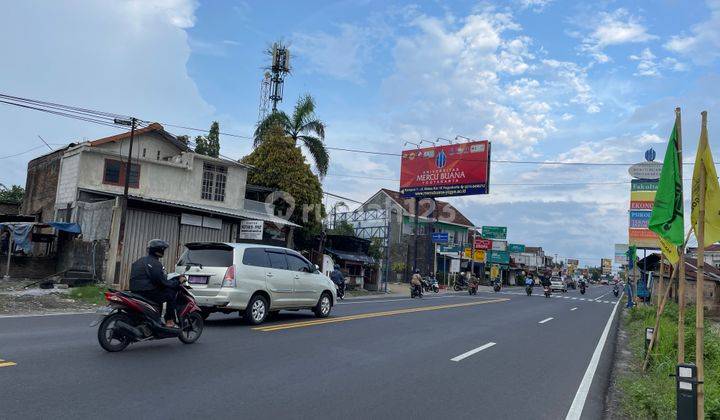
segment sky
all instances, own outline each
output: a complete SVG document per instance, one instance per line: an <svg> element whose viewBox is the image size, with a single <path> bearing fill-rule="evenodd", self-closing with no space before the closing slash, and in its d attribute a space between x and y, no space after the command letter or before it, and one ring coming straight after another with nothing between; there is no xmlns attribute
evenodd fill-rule
<svg viewBox="0 0 720 420"><path fill-rule="evenodd" d="M720 0L692 1L675 0L582 2L559 0L456 1L251 1L153 0L53 2L32 0L4 3L0 21L0 93L131 115L167 124L206 128L217 119L222 131L250 137L257 122L261 80L268 46L278 39L290 45L292 73L286 80L282 109L290 112L297 98L309 92L316 99L318 117L326 123L326 143L330 146L399 153L405 142L460 137L491 140L494 160L630 163L643 161L644 150L653 147L661 161L678 105L683 111L684 160L692 163L699 134L701 110L708 110L708 127L715 160L720 160L720 126L714 116L720 113ZM580 259L582 264L599 265L600 257L612 258L614 243L627 243L629 180L626 166L581 166L495 163L491 167L490 194L447 199L477 225L508 226L508 241L543 247L549 255ZM54 146L118 133L112 129L0 104L0 184L24 184L27 161L48 151L38 136ZM399 189L399 157L331 151L328 175L323 179L324 190L362 203L380 188ZM253 151L250 139L221 136L222 155L239 158ZM174 134L198 134L167 126Z"/></svg>

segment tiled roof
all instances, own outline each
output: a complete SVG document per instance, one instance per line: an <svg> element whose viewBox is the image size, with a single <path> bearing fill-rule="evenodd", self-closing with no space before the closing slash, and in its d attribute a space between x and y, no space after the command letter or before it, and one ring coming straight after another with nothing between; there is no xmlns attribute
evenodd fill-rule
<svg viewBox="0 0 720 420"><path fill-rule="evenodd" d="M146 127L135 130L134 134L136 136L152 132L157 132L181 150L186 151L190 150L187 144L179 140L173 135L166 131L162 125L158 123L152 123ZM130 138L131 131L127 131L116 135L95 140L90 142L90 146L99 146L108 143L125 140Z"/></svg>

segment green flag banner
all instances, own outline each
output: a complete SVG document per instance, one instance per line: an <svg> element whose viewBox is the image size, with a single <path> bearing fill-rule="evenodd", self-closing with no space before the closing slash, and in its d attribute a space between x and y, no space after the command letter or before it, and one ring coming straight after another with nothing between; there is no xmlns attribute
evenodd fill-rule
<svg viewBox="0 0 720 420"><path fill-rule="evenodd" d="M677 130L677 121L671 134L665 155L652 213L647 227L656 233L667 241L675 245L682 245L684 237L683 200L682 181L680 175L678 155Z"/></svg>

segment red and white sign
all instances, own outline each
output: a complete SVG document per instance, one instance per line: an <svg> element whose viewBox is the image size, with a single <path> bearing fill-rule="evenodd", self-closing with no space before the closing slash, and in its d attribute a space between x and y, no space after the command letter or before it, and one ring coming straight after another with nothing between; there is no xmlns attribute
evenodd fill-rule
<svg viewBox="0 0 720 420"><path fill-rule="evenodd" d="M630 202L630 210L652 210L654 205L654 201L644 201L634 200Z"/></svg>
<svg viewBox="0 0 720 420"><path fill-rule="evenodd" d="M486 140L457 144L453 144L420 149L406 150L402 152L401 165L400 191L404 197L435 197L485 194L489 192L490 149L491 143Z"/></svg>
<svg viewBox="0 0 720 420"><path fill-rule="evenodd" d="M493 241L489 239L477 238L475 238L474 245L475 249L486 250L491 250L493 245Z"/></svg>

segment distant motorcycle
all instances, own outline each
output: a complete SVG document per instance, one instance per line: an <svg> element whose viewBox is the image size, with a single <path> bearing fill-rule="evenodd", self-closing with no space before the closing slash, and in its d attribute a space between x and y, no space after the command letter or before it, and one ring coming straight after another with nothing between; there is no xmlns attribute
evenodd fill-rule
<svg viewBox="0 0 720 420"><path fill-rule="evenodd" d="M619 287L617 283L613 286L613 293L615 297L618 297L619 295Z"/></svg>
<svg viewBox="0 0 720 420"><path fill-rule="evenodd" d="M411 285L410 290L410 297L413 298L417 297L420 298L423 296L422 285L418 286Z"/></svg>
<svg viewBox="0 0 720 420"><path fill-rule="evenodd" d="M424 278L422 279L423 287L423 292L428 292L432 291L435 293L439 293L439 284L437 280L437 279L430 277L428 278Z"/></svg>
<svg viewBox="0 0 720 420"><path fill-rule="evenodd" d="M470 285L469 283L468 291L469 295L476 295L478 290L478 283L475 281L471 281Z"/></svg>
<svg viewBox="0 0 720 420"><path fill-rule="evenodd" d="M460 291L468 287L468 284L464 277L460 276L455 280L454 285L453 287L454 291Z"/></svg>
<svg viewBox="0 0 720 420"><path fill-rule="evenodd" d="M551 294L551 291L549 286L544 286L544 294L546 298L549 298Z"/></svg>
<svg viewBox="0 0 720 420"><path fill-rule="evenodd" d="M584 295L586 291L586 287L584 283L581 283L580 286L580 293Z"/></svg>
<svg viewBox="0 0 720 420"><path fill-rule="evenodd" d="M527 285L525 289L526 291L527 296L530 296L532 293L532 287L531 285Z"/></svg>
<svg viewBox="0 0 720 420"><path fill-rule="evenodd" d="M499 281L495 281L494 283L493 281L493 289L496 293L500 291L501 290L501 286Z"/></svg>

